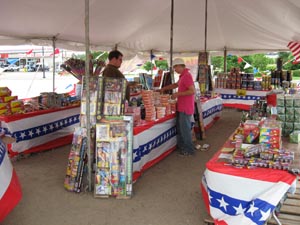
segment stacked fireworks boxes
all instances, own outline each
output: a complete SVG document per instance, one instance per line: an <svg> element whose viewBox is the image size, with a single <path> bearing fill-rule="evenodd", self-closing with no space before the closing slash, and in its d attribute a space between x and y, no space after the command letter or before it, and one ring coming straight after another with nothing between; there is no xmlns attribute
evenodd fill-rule
<svg viewBox="0 0 300 225"><path fill-rule="evenodd" d="M240 89L241 87L241 78L240 69L238 68L232 68L231 67L230 72L228 75L226 86L226 88L233 89Z"/></svg>
<svg viewBox="0 0 300 225"><path fill-rule="evenodd" d="M16 96L11 96L11 90L7 87L0 87L0 115L9 115L13 114L20 113L23 111L24 111L24 105L22 100L18 100L18 97Z"/></svg>
<svg viewBox="0 0 300 225"><path fill-rule="evenodd" d="M227 73L220 73L216 76L218 77L215 79L215 88L226 88L227 84Z"/></svg>
<svg viewBox="0 0 300 225"><path fill-rule="evenodd" d="M290 151L285 150L281 148L281 124L279 121L268 119L259 125L254 121L246 121L246 129L244 142L251 143L250 145L244 145L246 144L236 146L236 149L233 155L232 163L235 167L242 168L254 168L259 167L276 169L289 170L294 159L294 153ZM240 143L243 138L243 135L236 135L236 143ZM257 136L259 133L259 143L257 144L250 142L255 140ZM254 138L248 138L252 136Z"/></svg>
<svg viewBox="0 0 300 225"><path fill-rule="evenodd" d="M96 129L96 150L95 154L96 162L95 175L94 196L99 197L106 198L110 196L114 196L117 198L130 198L132 195L132 155L133 133L133 116L124 116L124 108L126 88L126 80L124 79L106 78L100 77L98 81L98 93L96 119L97 120Z"/></svg>
<svg viewBox="0 0 300 225"><path fill-rule="evenodd" d="M277 106L278 120L282 122L283 124L283 136L287 136L291 134L294 130L300 130L300 96L298 95L289 95L285 94L287 95L277 95Z"/></svg>

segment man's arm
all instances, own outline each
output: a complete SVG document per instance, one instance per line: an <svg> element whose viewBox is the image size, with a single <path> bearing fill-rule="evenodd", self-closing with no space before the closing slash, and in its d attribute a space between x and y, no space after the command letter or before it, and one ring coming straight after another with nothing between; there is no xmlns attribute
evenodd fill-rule
<svg viewBox="0 0 300 225"><path fill-rule="evenodd" d="M195 94L195 89L194 85L191 85L191 87L190 85L186 91L178 92L172 94L172 99L174 99L178 97L179 96L184 96L191 95Z"/></svg>

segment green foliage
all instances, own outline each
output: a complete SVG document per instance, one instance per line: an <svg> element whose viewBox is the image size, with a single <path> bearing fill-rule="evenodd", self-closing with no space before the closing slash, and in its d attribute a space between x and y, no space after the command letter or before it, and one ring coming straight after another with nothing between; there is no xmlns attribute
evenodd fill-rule
<svg viewBox="0 0 300 225"><path fill-rule="evenodd" d="M238 56L232 56L234 55L227 56L227 72L229 72L231 68L235 67L236 68L240 68L240 71L248 73L252 73L254 72L254 68L256 68L261 72L257 76L260 74L272 69L276 69L275 60L271 58L268 58L266 55L262 54L253 54L255 55L242 56L243 61L240 63L238 63ZM217 57L212 57L211 61L214 66L215 70L223 72L224 68L224 57L220 56L215 56ZM244 69L244 68L246 64L247 63L251 65L251 67Z"/></svg>
<svg viewBox="0 0 300 225"><path fill-rule="evenodd" d="M149 71L154 68L155 65L149 61L148 61L143 65L143 69L146 69L144 70Z"/></svg>
<svg viewBox="0 0 300 225"><path fill-rule="evenodd" d="M276 70L276 64L268 64L266 67L266 71L269 71Z"/></svg>
<svg viewBox="0 0 300 225"><path fill-rule="evenodd" d="M155 60L155 64L157 68L164 70L168 70L169 68L167 60Z"/></svg>
<svg viewBox="0 0 300 225"><path fill-rule="evenodd" d="M292 76L295 77L300 77L300 70L293 70L292 72Z"/></svg>

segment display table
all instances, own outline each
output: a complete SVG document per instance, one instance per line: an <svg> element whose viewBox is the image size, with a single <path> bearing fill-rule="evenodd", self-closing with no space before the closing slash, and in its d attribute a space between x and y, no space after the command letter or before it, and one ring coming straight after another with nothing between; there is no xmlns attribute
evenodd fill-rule
<svg viewBox="0 0 300 225"><path fill-rule="evenodd" d="M146 170L164 158L176 149L177 140L176 139L176 129L175 114L172 114L154 122L149 122L145 125L134 127L133 134L134 132L133 143L133 181L137 180L137 178L141 176L142 172Z"/></svg>
<svg viewBox="0 0 300 225"><path fill-rule="evenodd" d="M8 156L6 146L2 141L0 136L0 224L4 219L10 212L18 203L21 199L22 197L21 187L17 176Z"/></svg>
<svg viewBox="0 0 300 225"><path fill-rule="evenodd" d="M8 150L11 156L13 156L22 153L28 153L41 151L57 147L71 143L74 129L75 126L78 126L79 122L80 106L70 106L57 109L44 110L23 114L19 114L7 116L0 116L1 125L0 128L0 132L4 130L7 135L10 135L16 139L16 142L8 145Z"/></svg>
<svg viewBox="0 0 300 225"><path fill-rule="evenodd" d="M207 162L201 185L203 198L205 204L209 214L214 218L216 224L263 224L268 218L286 192L295 192L297 177L285 171L265 168L255 168L251 169L241 168L237 168L227 165L219 159L220 155L223 154L220 150L214 155L212 159ZM225 143L224 147L233 147L229 140Z"/></svg>
<svg viewBox="0 0 300 225"><path fill-rule="evenodd" d="M209 129L214 123L216 121L221 117L221 115L223 107L223 101L221 97L215 97L213 98L201 98L202 114L204 126L205 130Z"/></svg>
<svg viewBox="0 0 300 225"><path fill-rule="evenodd" d="M214 91L219 94L223 100L223 103L224 107L229 107L236 108L244 110L250 110L251 105L252 105L256 102L254 101L261 99L261 97L266 97L268 91L256 91L244 90L246 91L246 95L238 95L236 89L228 89L216 88Z"/></svg>

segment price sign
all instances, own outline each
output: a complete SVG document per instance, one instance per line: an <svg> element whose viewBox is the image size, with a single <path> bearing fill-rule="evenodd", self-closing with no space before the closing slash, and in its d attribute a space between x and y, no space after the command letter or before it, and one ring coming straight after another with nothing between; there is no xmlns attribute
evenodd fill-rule
<svg viewBox="0 0 300 225"><path fill-rule="evenodd" d="M242 89L237 89L236 91L236 95L239 96L246 96L247 95L247 91Z"/></svg>

